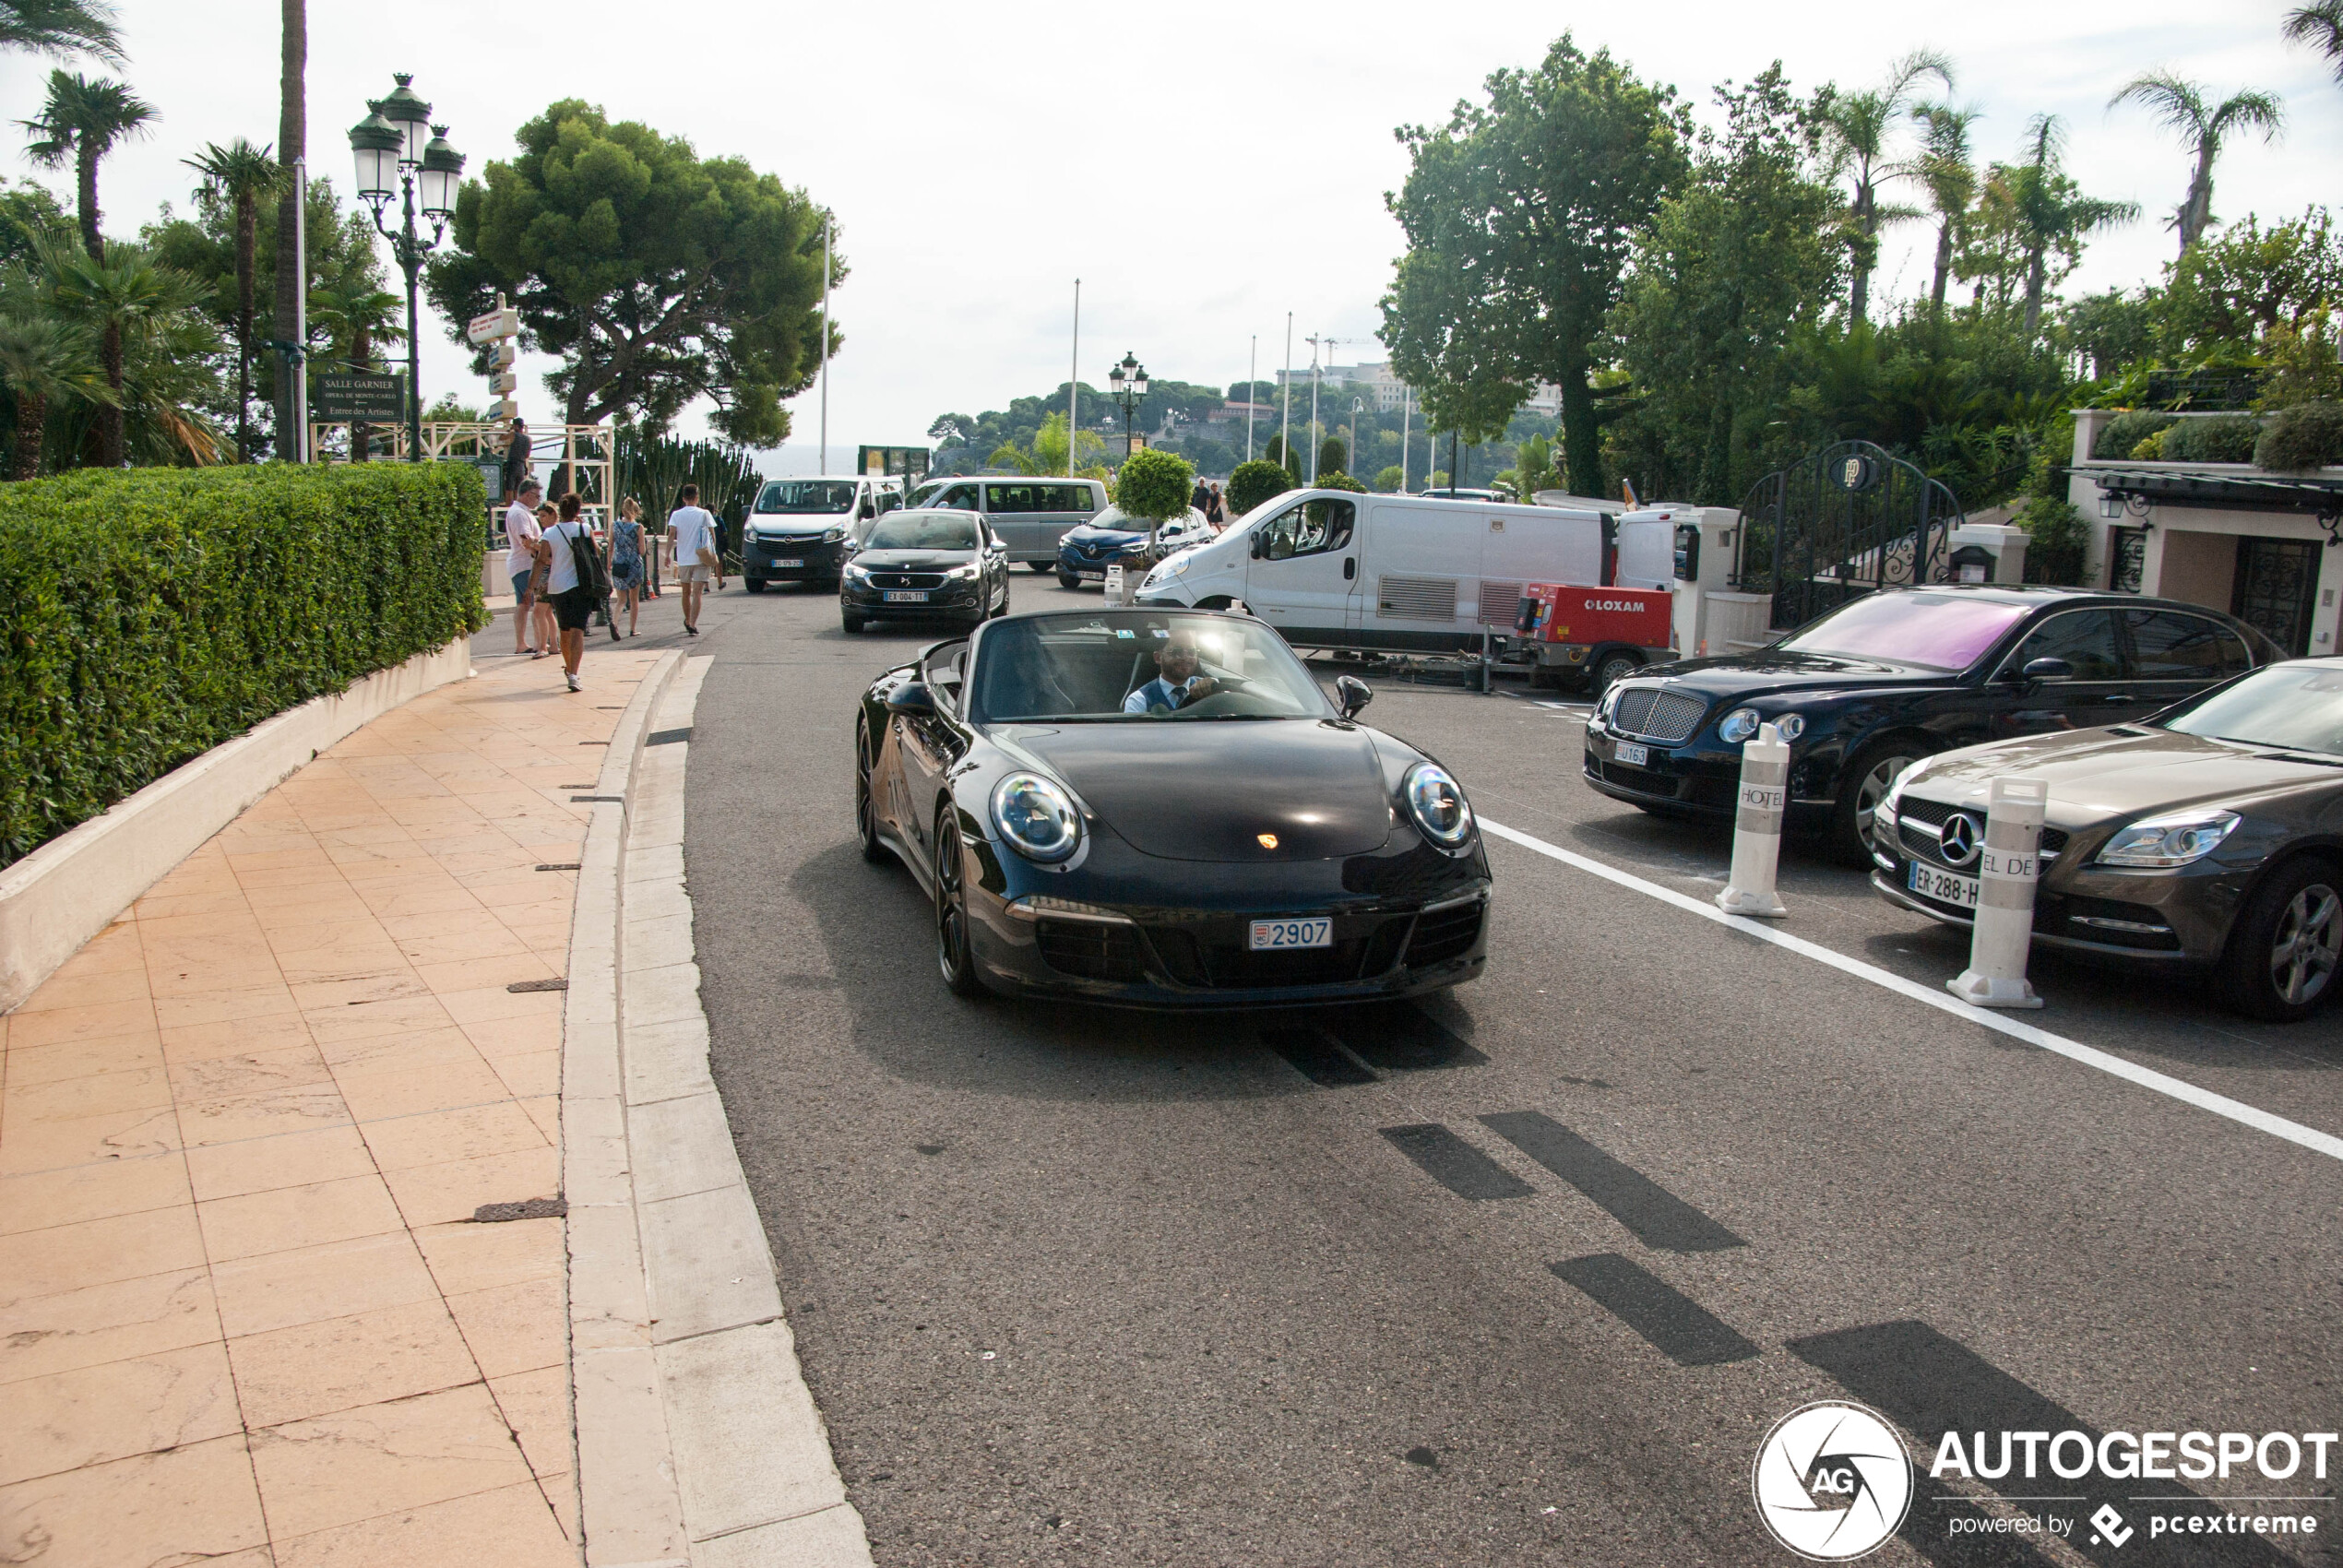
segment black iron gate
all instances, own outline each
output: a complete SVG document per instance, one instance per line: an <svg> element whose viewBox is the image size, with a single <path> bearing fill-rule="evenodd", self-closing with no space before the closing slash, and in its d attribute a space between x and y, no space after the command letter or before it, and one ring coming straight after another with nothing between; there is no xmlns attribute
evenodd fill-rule
<svg viewBox="0 0 2343 1568"><path fill-rule="evenodd" d="M1792 629L1854 598L1880 588L1942 581L1947 576L1947 534L1963 516L1953 492L1909 463L1866 441L1852 440L1830 445L1754 484L1743 501L1736 577L1744 590L1772 594L1772 627Z"/></svg>

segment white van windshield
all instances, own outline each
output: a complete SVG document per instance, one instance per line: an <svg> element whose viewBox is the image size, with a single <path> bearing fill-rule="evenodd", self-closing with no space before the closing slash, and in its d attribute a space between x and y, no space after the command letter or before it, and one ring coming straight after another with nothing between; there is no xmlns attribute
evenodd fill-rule
<svg viewBox="0 0 2343 1568"><path fill-rule="evenodd" d="M856 483L850 481L798 480L767 481L758 495L753 511L759 514L834 515L851 511L855 502Z"/></svg>

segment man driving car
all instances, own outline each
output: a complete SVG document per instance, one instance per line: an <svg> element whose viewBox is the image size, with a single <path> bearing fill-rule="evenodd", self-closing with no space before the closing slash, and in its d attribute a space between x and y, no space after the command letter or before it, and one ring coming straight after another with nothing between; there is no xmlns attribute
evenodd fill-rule
<svg viewBox="0 0 2343 1568"><path fill-rule="evenodd" d="M1206 698L1221 688L1212 678L1198 673L1198 649L1192 636L1175 631L1166 644L1153 653L1159 675L1132 691L1124 699L1124 711L1128 714L1167 713Z"/></svg>

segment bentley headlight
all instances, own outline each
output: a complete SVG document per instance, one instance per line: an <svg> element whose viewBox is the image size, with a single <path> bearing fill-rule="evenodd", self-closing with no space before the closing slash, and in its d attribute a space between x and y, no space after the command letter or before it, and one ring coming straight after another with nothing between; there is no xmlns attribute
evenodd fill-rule
<svg viewBox="0 0 2343 1568"><path fill-rule="evenodd" d="M2242 821L2237 814L2226 811L2178 814L2140 821L2117 832L2099 850L2095 860L2100 864L2139 868L2171 868L2194 862L2218 847Z"/></svg>
<svg viewBox="0 0 2343 1568"><path fill-rule="evenodd" d="M1047 863L1065 860L1079 847L1081 832L1080 817L1067 794L1054 782L1032 773L1015 773L1003 779L994 789L991 802L993 823L1004 841L1027 858Z"/></svg>
<svg viewBox="0 0 2343 1568"><path fill-rule="evenodd" d="M1806 726L1802 715L1792 712L1784 714L1773 720L1782 740L1786 742L1794 742L1802 735Z"/></svg>
<svg viewBox="0 0 2343 1568"><path fill-rule="evenodd" d="M1730 711L1719 724L1719 738L1729 743L1741 743L1755 734L1762 720L1755 708L1742 707Z"/></svg>
<svg viewBox="0 0 2343 1568"><path fill-rule="evenodd" d="M1434 764L1421 762L1408 773L1402 790L1410 816L1423 835L1444 848L1458 848L1469 838L1473 829L1472 813L1460 787L1445 769Z"/></svg>

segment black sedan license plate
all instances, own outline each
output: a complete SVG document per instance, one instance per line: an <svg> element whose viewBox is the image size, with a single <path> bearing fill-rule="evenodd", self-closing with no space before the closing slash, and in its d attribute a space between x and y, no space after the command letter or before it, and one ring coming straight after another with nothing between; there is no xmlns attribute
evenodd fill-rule
<svg viewBox="0 0 2343 1568"><path fill-rule="evenodd" d="M922 603L928 601L929 594L924 590L887 590L885 594L885 601L891 602Z"/></svg>
<svg viewBox="0 0 2343 1568"><path fill-rule="evenodd" d="M1250 926L1250 950L1256 951L1330 947L1331 944L1331 921L1327 918L1255 921Z"/></svg>
<svg viewBox="0 0 2343 1568"><path fill-rule="evenodd" d="M1914 861L1909 866L1908 888L1918 895L1962 909L1974 909L1979 902L1980 882L1978 878Z"/></svg>

